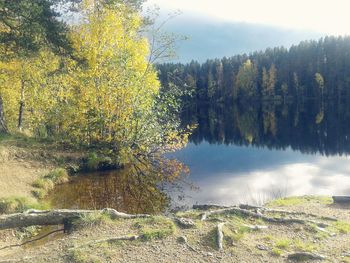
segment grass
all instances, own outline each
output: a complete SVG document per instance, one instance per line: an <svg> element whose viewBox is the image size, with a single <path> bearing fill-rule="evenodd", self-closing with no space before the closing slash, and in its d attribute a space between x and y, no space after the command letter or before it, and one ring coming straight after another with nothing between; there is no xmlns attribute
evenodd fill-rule
<svg viewBox="0 0 350 263"><path fill-rule="evenodd" d="M223 230L224 238L224 247L230 247L234 246L236 242L238 242L242 239L243 239L246 233L252 232L252 230L244 226L236 224L230 223L226 223L223 227L222 232ZM214 249L218 249L218 247L217 242L218 244L217 235L217 226L215 223L215 226L203 237L202 241L203 245L210 247Z"/></svg>
<svg viewBox="0 0 350 263"><path fill-rule="evenodd" d="M204 246L207 246L213 249L217 249L217 228L215 227L216 228L212 228L203 238L201 242Z"/></svg>
<svg viewBox="0 0 350 263"><path fill-rule="evenodd" d="M9 197L11 198L6 198L0 199L0 214L6 214L17 213L25 211L29 209L37 209L44 210L49 208L48 204L47 204L43 202L36 202L35 200L24 197Z"/></svg>
<svg viewBox="0 0 350 263"><path fill-rule="evenodd" d="M275 246L280 249L284 249L285 250L289 248L291 244L291 241L288 239L279 239L275 241Z"/></svg>
<svg viewBox="0 0 350 263"><path fill-rule="evenodd" d="M316 250L316 248L315 244L308 242L306 243L302 241L299 239L298 239L294 241L294 245L297 250L305 252L312 252Z"/></svg>
<svg viewBox="0 0 350 263"><path fill-rule="evenodd" d="M236 242L237 242L243 238L245 234L251 231L249 228L243 226L235 227L237 226L228 225L224 225L223 229L225 240L227 241L228 245L232 245Z"/></svg>
<svg viewBox="0 0 350 263"><path fill-rule="evenodd" d="M92 227L103 224L110 224L116 222L116 221L111 219L109 215L102 213L98 212L94 212L86 215L81 216L79 219L73 221L73 226L77 228Z"/></svg>
<svg viewBox="0 0 350 263"><path fill-rule="evenodd" d="M85 251L81 249L75 249L71 250L68 257L69 257L69 262L80 263L101 263L104 262L100 260L98 256L93 255L87 251Z"/></svg>
<svg viewBox="0 0 350 263"><path fill-rule="evenodd" d="M35 180L32 184L32 187L37 188L32 191L33 196L39 199L43 199L51 190L53 190L55 185L60 184L67 182L68 182L69 178L69 176L66 170L62 168L57 168L50 172L46 175Z"/></svg>
<svg viewBox="0 0 350 263"><path fill-rule="evenodd" d="M273 200L266 205L271 206L292 206L304 204L308 202L316 202L322 204L332 204L333 202L331 197L319 196L297 196L295 197L289 197L278 199Z"/></svg>
<svg viewBox="0 0 350 263"><path fill-rule="evenodd" d="M41 226L28 226L30 227L20 228L16 231L15 232L16 237L21 240L26 239L32 238L38 234L42 228Z"/></svg>
<svg viewBox="0 0 350 263"><path fill-rule="evenodd" d="M52 181L55 184L61 184L69 181L69 176L66 170L62 168L57 168L46 175L42 178L44 179Z"/></svg>
<svg viewBox="0 0 350 263"><path fill-rule="evenodd" d="M158 239L162 239L174 234L176 231L176 227L174 223L171 219L165 217L159 216L154 216L154 217L143 219L139 219L135 222L134 227L134 228L138 230L140 235L144 241L146 241Z"/></svg>
<svg viewBox="0 0 350 263"><path fill-rule="evenodd" d="M273 248L271 251L272 255L277 256L278 256L278 257L282 255L283 251L281 249L277 248Z"/></svg>
<svg viewBox="0 0 350 263"><path fill-rule="evenodd" d="M334 226L334 227L339 233L346 234L350 233L350 224L347 222L342 221L338 221L336 222L335 222L333 226Z"/></svg>
<svg viewBox="0 0 350 263"><path fill-rule="evenodd" d="M202 212L199 212L195 210L189 210L187 211L181 211L176 213L176 216L179 217L194 219L198 219L200 216Z"/></svg>
<svg viewBox="0 0 350 263"><path fill-rule="evenodd" d="M41 138L33 137L25 135L22 133L12 133L10 134L0 134L0 143L3 145L15 145L20 147L32 149L33 147L36 148L41 148L45 145L53 145L53 140L50 140L46 138Z"/></svg>

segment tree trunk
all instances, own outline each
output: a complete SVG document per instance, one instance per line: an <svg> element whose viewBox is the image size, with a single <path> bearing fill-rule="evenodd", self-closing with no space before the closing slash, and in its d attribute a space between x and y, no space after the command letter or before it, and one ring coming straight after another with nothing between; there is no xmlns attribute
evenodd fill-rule
<svg viewBox="0 0 350 263"><path fill-rule="evenodd" d="M18 128L21 132L22 131L23 123L23 115L25 103L24 100L25 84L23 80L22 79L21 90L21 94L20 103L18 119Z"/></svg>
<svg viewBox="0 0 350 263"><path fill-rule="evenodd" d="M49 210L45 211L37 210L29 210L23 213L12 214L8 215L0 215L0 230L4 229L8 229L21 227L25 227L39 225L58 225L67 223L67 221L80 218L80 217L95 213L101 213L109 215L113 219L122 218L126 219L135 218L143 218L150 217L149 215L143 214L132 215L119 212L113 209L93 210L70 210L63 209L59 210Z"/></svg>
<svg viewBox="0 0 350 263"><path fill-rule="evenodd" d="M1 95L0 96L0 133L7 133L8 131L8 129L6 123L4 114L4 110L3 101Z"/></svg>

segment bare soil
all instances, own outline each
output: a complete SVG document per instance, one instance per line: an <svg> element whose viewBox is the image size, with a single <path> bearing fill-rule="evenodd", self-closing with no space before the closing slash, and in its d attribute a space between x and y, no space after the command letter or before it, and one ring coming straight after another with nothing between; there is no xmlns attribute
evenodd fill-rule
<svg viewBox="0 0 350 263"><path fill-rule="evenodd" d="M9 139L7 140L0 141L0 198L14 197L21 197L32 198L32 183L38 178L46 174L55 168L69 164L69 162L74 163L81 156L77 153L66 151L55 145L47 143L31 143L19 141L18 139Z"/></svg>
<svg viewBox="0 0 350 263"><path fill-rule="evenodd" d="M4 249L0 250L0 262L126 262L243 262L293 262L287 259L288 254L298 251L306 251L325 256L324 262L350 262L350 231L349 226L350 218L349 207L340 206L319 202L314 198L301 204L279 208L291 211L299 211L316 214L320 218L324 216L337 217L342 225L337 227L337 222L322 220L331 226L326 228L329 234L318 231L311 225L291 224L287 225L268 223L256 219L233 214L227 214L211 217L205 221L200 221L200 211L188 211L176 215L191 218L196 224L195 228L185 229L177 225L172 233L163 237L155 237L148 240L120 241L113 243L101 243L91 244L90 241L111 237L116 237L128 235L138 235L146 228L153 231L163 231L164 224L158 225L142 219L128 219L112 221L99 221L86 223L77 227L69 234L57 234L29 245ZM0 231L0 247L23 242L18 237L18 233L14 230ZM226 222L224 229L224 249L220 252L217 245L216 228L219 222ZM267 225L268 229L256 230L248 230L241 227L246 224L253 225ZM168 218L161 216L157 220L172 221ZM307 262L321 262L316 260ZM187 241L183 242L184 237Z"/></svg>

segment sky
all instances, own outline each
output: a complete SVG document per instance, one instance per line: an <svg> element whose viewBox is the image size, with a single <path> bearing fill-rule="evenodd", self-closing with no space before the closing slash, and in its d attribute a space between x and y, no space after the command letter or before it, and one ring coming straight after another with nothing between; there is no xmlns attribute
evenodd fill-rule
<svg viewBox="0 0 350 263"><path fill-rule="evenodd" d="M350 17L349 13L350 7L350 0L250 0L149 0L147 5L157 5L164 11L180 10L187 15L192 14L227 22L241 22L281 27L282 28L300 30L307 30L334 35L350 35Z"/></svg>

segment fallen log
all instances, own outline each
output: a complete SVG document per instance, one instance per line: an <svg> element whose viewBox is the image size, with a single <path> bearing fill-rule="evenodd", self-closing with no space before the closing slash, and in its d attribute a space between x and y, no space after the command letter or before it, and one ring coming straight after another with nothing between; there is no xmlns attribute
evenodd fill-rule
<svg viewBox="0 0 350 263"><path fill-rule="evenodd" d="M251 230L259 230L268 229L268 226L262 225L251 225L243 224L241 225Z"/></svg>
<svg viewBox="0 0 350 263"><path fill-rule="evenodd" d="M206 204L200 205L202 204L195 204L197 205L193 205L192 208L196 210L205 210L216 209L229 208L229 206L225 206L212 204Z"/></svg>
<svg viewBox="0 0 350 263"><path fill-rule="evenodd" d="M0 216L0 230L7 229L32 226L39 225L56 225L65 224L70 221L76 219L95 213L107 214L113 219L121 218L124 219L137 218L141 218L150 217L150 215L143 214L139 214L133 215L120 212L114 209L107 209L100 210L70 210L66 209L50 210L29 210L25 212Z"/></svg>
<svg viewBox="0 0 350 263"><path fill-rule="evenodd" d="M297 218L287 218L269 217L260 213L256 213L252 211L244 209L237 207L231 207L229 208L221 209L204 212L201 216L201 221L205 221L208 217L212 215L216 215L235 212L233 213L238 213L251 217L261 219L267 222L275 223L288 224L294 224L292 223L300 224L304 224L311 223L321 227L326 227L330 225L322 222L318 222L313 220Z"/></svg>
<svg viewBox="0 0 350 263"><path fill-rule="evenodd" d="M337 218L332 217L322 216L310 213L302 212L291 211L278 209L274 209L266 207L256 206L248 205L244 204L240 204L239 207L239 208L247 210L253 210L262 212L283 214L288 215L306 216L311 217L318 218L330 221L337 221Z"/></svg>

